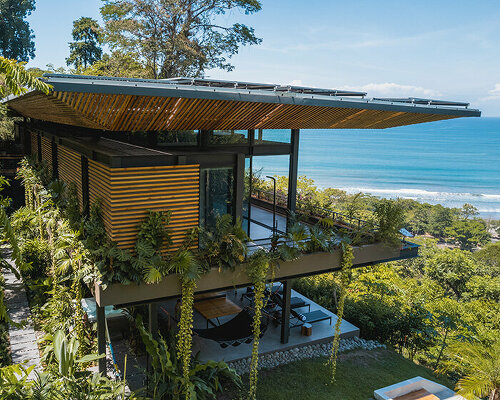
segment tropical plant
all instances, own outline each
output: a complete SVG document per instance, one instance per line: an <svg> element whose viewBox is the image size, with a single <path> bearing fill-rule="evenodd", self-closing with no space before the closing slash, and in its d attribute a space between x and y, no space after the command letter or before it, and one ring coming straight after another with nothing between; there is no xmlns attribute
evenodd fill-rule
<svg viewBox="0 0 500 400"><path fill-rule="evenodd" d="M262 314L262 310L264 306L264 298L266 287L266 282L269 275L271 275L271 281L274 281L274 266L268 253L264 250L258 250L249 257L246 268L246 273L250 280L254 288L254 305L252 327L253 340L252 347L252 354L250 363L249 380L249 389L248 398L252 400L256 400L258 373L259 342L261 334Z"/></svg>
<svg viewBox="0 0 500 400"><path fill-rule="evenodd" d="M24 365L11 365L0 369L0 399L19 400L25 399L62 400L66 399L77 400L116 400L128 398L136 398L133 393L128 396L125 394L126 382L122 381L116 382L97 373L93 373L84 369L84 365L96 360L101 356L91 354L77 359L79 343L75 338L68 338L63 332L59 331L54 336L50 347L51 359L55 367L44 373L35 372L35 380L30 377L36 366L25 367Z"/></svg>
<svg viewBox="0 0 500 400"><path fill-rule="evenodd" d="M189 364L187 381L184 372L184 368L176 353L176 347L173 343L173 337L169 338L170 345L160 334L158 340L154 339L151 333L144 328L141 317L137 317L137 326L149 357L152 368L147 372L149 387L148 392L149 398L156 400L179 399L186 396L185 391L187 387L188 399L206 399L215 398L217 393L223 390L223 382L226 381L230 384L240 388L242 384L240 378L234 370L228 367L225 362L209 361L201 364L196 358Z"/></svg>
<svg viewBox="0 0 500 400"><path fill-rule="evenodd" d="M23 65L14 60L8 58L0 57L0 99L2 99L9 94L20 95L26 92L31 88L41 91L47 94L50 90L51 86L38 79L25 69Z"/></svg>
<svg viewBox="0 0 500 400"><path fill-rule="evenodd" d="M468 399L473 400L488 397L489 400L496 400L500 399L500 342L497 337L497 341L490 345L464 342L455 344L449 347L448 352L451 361L439 371L441 372L460 371L465 375L457 381L456 389L458 394Z"/></svg>
<svg viewBox="0 0 500 400"><path fill-rule="evenodd" d="M333 383L335 379L337 359L340 341L341 325L344 312L344 307L349 279L349 272L352 267L354 258L352 247L348 243L342 242L341 247L342 252L340 270L340 293L337 311L337 320L334 329L334 336L331 355L329 361L331 368L331 382Z"/></svg>
<svg viewBox="0 0 500 400"><path fill-rule="evenodd" d="M232 215L226 214L217 218L214 231L203 229L200 233L201 258L205 271L215 267L220 271L228 269L233 271L236 266L244 261L247 250L246 242L248 237L242 227L240 219L233 223Z"/></svg>

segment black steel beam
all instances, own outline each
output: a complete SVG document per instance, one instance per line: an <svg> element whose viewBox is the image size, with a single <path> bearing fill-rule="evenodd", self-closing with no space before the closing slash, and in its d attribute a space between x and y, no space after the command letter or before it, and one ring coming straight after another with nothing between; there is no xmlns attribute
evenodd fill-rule
<svg viewBox="0 0 500 400"><path fill-rule="evenodd" d="M105 355L98 360L98 369L100 373L105 374L106 372L106 329L105 312L105 308L100 306L96 304L97 324L97 333L98 355Z"/></svg>
<svg viewBox="0 0 500 400"><path fill-rule="evenodd" d="M288 189L288 193L287 208L292 212L296 212L297 183L298 173L298 163L299 141L299 129L291 129L291 151L289 159L289 166Z"/></svg>
<svg viewBox="0 0 500 400"><path fill-rule="evenodd" d="M155 302L151 303L149 303L148 308L149 325L148 327L150 333L155 340L158 336L158 304Z"/></svg>
<svg viewBox="0 0 500 400"><path fill-rule="evenodd" d="M282 344L287 344L289 340L290 330L290 313L291 293L292 279L282 280L283 287L283 291L282 300L283 304L282 308L281 334L280 340Z"/></svg>
<svg viewBox="0 0 500 400"><path fill-rule="evenodd" d="M234 216L235 220L239 219L242 220L242 212L244 192L245 166L245 155L240 153L236 155L236 161L234 169L234 177L233 181L234 187L233 194L234 192Z"/></svg>

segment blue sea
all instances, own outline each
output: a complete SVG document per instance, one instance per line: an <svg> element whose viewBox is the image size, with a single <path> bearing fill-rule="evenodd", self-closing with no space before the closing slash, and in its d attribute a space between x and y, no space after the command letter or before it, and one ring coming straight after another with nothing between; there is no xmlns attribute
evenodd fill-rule
<svg viewBox="0 0 500 400"><path fill-rule="evenodd" d="M439 203L448 207L461 207L465 202L476 206L483 218L500 219L500 118L462 118L458 119L380 130L301 130L299 146L299 174L313 179L319 188L331 187L342 189L352 193L362 192L388 198L408 198L433 204ZM254 157L254 169L262 169L262 175L286 175L288 171L288 156L270 156L266 157ZM288 131L274 133L282 137L289 136Z"/></svg>

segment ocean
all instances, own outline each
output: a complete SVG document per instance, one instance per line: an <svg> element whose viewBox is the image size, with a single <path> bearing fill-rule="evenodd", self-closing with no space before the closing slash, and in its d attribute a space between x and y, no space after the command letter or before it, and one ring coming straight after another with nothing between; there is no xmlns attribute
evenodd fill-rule
<svg viewBox="0 0 500 400"><path fill-rule="evenodd" d="M441 204L448 207L461 207L465 202L474 205L480 212L481 217L488 219L500 219L500 118L462 118L383 130L301 130L299 146L299 175L304 175L314 180L316 185L322 188L331 187L345 190L350 193L363 192L386 198L408 198L432 204ZM254 157L254 169L262 169L262 175L286 175L288 171L288 156ZM289 131L273 132L277 136L289 136Z"/></svg>

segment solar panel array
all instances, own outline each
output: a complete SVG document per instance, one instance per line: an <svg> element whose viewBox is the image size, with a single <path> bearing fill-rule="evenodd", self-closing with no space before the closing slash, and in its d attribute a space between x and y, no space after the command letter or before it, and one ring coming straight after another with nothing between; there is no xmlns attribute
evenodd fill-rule
<svg viewBox="0 0 500 400"><path fill-rule="evenodd" d="M300 86L258 83L235 81L217 80L197 78L190 78L180 77L176 78L164 79L164 81L182 85L201 86L219 88L226 88L250 90L267 90L282 93L284 92L317 95L334 96L351 97L365 97L367 93L363 92L329 89L316 88Z"/></svg>

